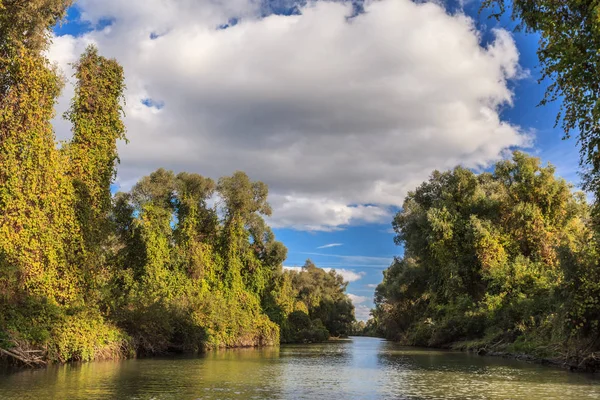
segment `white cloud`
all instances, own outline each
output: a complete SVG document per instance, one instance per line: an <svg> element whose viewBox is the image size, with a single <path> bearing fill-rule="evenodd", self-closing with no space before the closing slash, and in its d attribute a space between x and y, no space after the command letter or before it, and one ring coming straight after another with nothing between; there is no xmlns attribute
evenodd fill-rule
<svg viewBox="0 0 600 400"><path fill-rule="evenodd" d="M344 245L341 243L330 243L332 244L328 244L318 247L316 248L318 249L323 249L337 247Z"/></svg>
<svg viewBox="0 0 600 400"><path fill-rule="evenodd" d="M320 261L319 264L322 267L352 267L375 268L388 268L393 261L393 257L380 257L357 255L348 255L332 254L312 252L300 252L296 253L311 256L327 257L336 261L332 262L326 262Z"/></svg>
<svg viewBox="0 0 600 400"><path fill-rule="evenodd" d="M357 272L350 270L339 268L321 268L327 272L334 270L338 274L342 275L342 276L346 282L354 282L359 280L363 278L366 274L365 272ZM283 266L284 269L288 270L301 271L303 267L297 266Z"/></svg>
<svg viewBox="0 0 600 400"><path fill-rule="evenodd" d="M275 211L274 216L268 220L273 227L291 227L299 230L316 231L334 231L339 230L343 227L355 223L381 223L391 220L392 214L388 206L360 205L349 205L337 200L319 198L314 196L306 197L295 195L287 195L283 196L276 193L270 196L270 201Z"/></svg>
<svg viewBox="0 0 600 400"><path fill-rule="evenodd" d="M353 224L389 222L393 207L400 206L407 192L428 177L432 170L450 168L457 164L478 169L501 157L508 147L527 145L529 138L520 128L500 119L500 108L512 104L512 94L507 82L519 76L518 53L510 33L496 30L494 42L483 48L472 20L461 14L448 14L440 4L395 0L367 2L365 13L349 20L351 5L326 2L311 3L301 8L301 15L260 17L260 3L250 0L235 0L224 2L181 0L79 0L83 18L95 23L104 17L113 20L112 26L77 37L65 36L57 38L49 53L71 76L67 65L90 43L96 43L103 54L117 58L125 68L128 88L126 109L129 144L118 146L122 162L117 180L125 187L158 167L197 172L215 178L241 169L270 185L274 215L269 221L276 226L329 231ZM57 135L63 140L69 136L67 124L56 122ZM225 30L215 28L235 16L242 22ZM58 111L66 109L72 88L67 87ZM148 107L140 102L146 98L164 104L164 108Z"/></svg>
<svg viewBox="0 0 600 400"><path fill-rule="evenodd" d="M359 304L361 304L369 300L369 298L365 296L361 296L350 293L349 292L348 296L355 306Z"/></svg>
<svg viewBox="0 0 600 400"><path fill-rule="evenodd" d="M355 316L358 321L366 321L370 318L370 314L371 308L365 305L357 305L359 306L355 306Z"/></svg>
<svg viewBox="0 0 600 400"><path fill-rule="evenodd" d="M334 268L322 268L327 271L334 270L337 274L342 275L342 276L346 282L354 282L359 280L363 278L366 274L365 272L356 272L351 270Z"/></svg>
<svg viewBox="0 0 600 400"><path fill-rule="evenodd" d="M376 284L367 284L366 287L369 288L377 288L378 285Z"/></svg>

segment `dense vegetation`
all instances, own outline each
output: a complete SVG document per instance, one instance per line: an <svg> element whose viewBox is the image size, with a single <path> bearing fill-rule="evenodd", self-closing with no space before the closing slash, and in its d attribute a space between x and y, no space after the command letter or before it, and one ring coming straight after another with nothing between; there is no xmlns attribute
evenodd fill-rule
<svg viewBox="0 0 600 400"><path fill-rule="evenodd" d="M599 240L600 144L600 65L597 51L600 43L600 4L596 1L577 1L487 0L482 3L482 10L489 8L497 19L509 9L519 28L540 35L538 54L542 75L540 81L550 81L540 105L559 100L562 108L556 120L564 130L566 138L577 132L581 157L583 186L597 198L591 206L586 205L584 194L576 193L563 181L554 177L553 167L540 167L539 160L515 152L513 160L499 163L493 172L477 175L461 168L446 173L434 172L430 180L409 195L393 222L397 243L405 248L404 256L396 259L384 275L384 281L376 290L376 309L370 322L371 330L391 338L419 345L500 349L562 359L574 366L593 369L600 368L599 357L595 354L600 348L600 266L598 262Z"/></svg>
<svg viewBox="0 0 600 400"><path fill-rule="evenodd" d="M283 273L275 282L274 290L264 303L267 315L282 327L282 342L291 342L322 341L330 336L341 337L346 336L351 333L351 328L354 321L354 307L345 292L347 284L342 277L333 270L327 272L317 267L308 259L301 271L290 270ZM282 300L281 295L287 293L288 298L295 299L294 305Z"/></svg>
<svg viewBox="0 0 600 400"><path fill-rule="evenodd" d="M116 173L117 141L125 138L122 107L125 74L117 61L104 58L90 46L74 66L77 85L70 109L64 116L72 123L73 138L58 148L51 123L63 80L44 55L49 39L49 30L64 14L70 0L45 0L21 1L1 0L0 5L0 193L0 354L30 364L51 361L87 360L176 351L199 351L207 348L279 344L280 338L285 341L320 341L347 333L354 317L342 277L333 272L327 273L309 262L301 272L282 271L287 251L262 218L272 213L267 201L268 189L264 183L251 181L242 171L216 181L192 173L175 173L161 169L141 179L128 193L111 194L111 185Z"/></svg>
<svg viewBox="0 0 600 400"><path fill-rule="evenodd" d="M378 326L377 321L373 318L371 318L365 322L366 321L357 321L352 324L351 331L350 335L355 336L378 337L383 337L383 334Z"/></svg>
<svg viewBox="0 0 600 400"><path fill-rule="evenodd" d="M461 342L463 347L500 346L516 352L536 353L541 356L563 356L581 364L583 354L590 354L600 346L600 273L597 238L590 226L589 208L582 193L574 193L570 185L555 176L553 166L541 166L539 160L515 151L513 159L498 163L492 173L477 174L460 167L448 172L434 172L431 178L408 196L393 222L397 244L404 245L404 256L396 259L384 275L384 281L376 290L375 320L386 337L415 345L444 346Z"/></svg>
<svg viewBox="0 0 600 400"><path fill-rule="evenodd" d="M547 80L549 84L544 99L540 99L542 105L555 101L560 101L561 108L556 123L561 125L567 138L574 133L578 135L580 150L584 187L595 194L598 199L600 192L600 60L597 53L600 46L600 2L592 0L483 0L482 9L490 9L494 17L498 18L509 9L514 20L518 22L518 29L539 34L539 46L537 51L542 75L539 82Z"/></svg>
<svg viewBox="0 0 600 400"><path fill-rule="evenodd" d="M586 205L585 196L554 175L554 169L520 152L497 164L493 172L477 174L463 168L437 173L408 196L393 222L397 243L404 246L404 255L393 262L377 290L373 319L366 324L356 323L342 276L316 268L309 260L301 271L283 271L286 250L263 220L271 213L266 184L251 181L242 171L216 181L194 173L175 173L161 169L141 179L129 192L113 195L111 188L118 160L117 141L126 139L122 115L124 73L117 61L103 57L91 46L74 66L77 85L67 119L72 123L73 139L57 147L51 123L63 80L44 55L49 42L49 29L63 17L72 0L0 0L0 354L27 363L108 358L173 351L197 351L211 347L269 345L281 342L318 341L351 333L383 336L415 345L502 349L560 357L580 367L597 363L594 352L600 350L600 285L598 203ZM558 117L567 136L578 131L586 189L598 195L600 186L600 104L598 54L600 39L599 5L593 1L510 1L514 18L526 29L540 34L539 56L544 79L552 80L543 103L560 99L563 111ZM505 0L485 0L482 7L496 6L501 14L506 8Z"/></svg>

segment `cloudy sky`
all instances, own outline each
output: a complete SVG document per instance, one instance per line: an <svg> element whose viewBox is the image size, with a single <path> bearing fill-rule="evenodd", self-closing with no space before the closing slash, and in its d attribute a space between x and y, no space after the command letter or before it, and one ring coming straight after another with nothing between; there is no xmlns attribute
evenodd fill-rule
<svg viewBox="0 0 600 400"><path fill-rule="evenodd" d="M478 2L417 2L402 0L351 2L275 0L78 0L64 24L57 28L49 55L70 77L70 65L89 44L96 44L103 55L117 58L125 68L127 84L126 120L129 144L121 143L117 186L126 190L139 178L158 168L195 172L215 178L241 170L268 184L274 212L270 222L289 250L288 267L300 266L308 257L321 267L337 269L351 282L349 288L359 318L367 318L375 287L394 255L401 255L402 249L394 246L390 223L408 191L427 178L434 169L447 169L459 164L480 171L505 156L513 148L523 148L557 165L559 173L576 183L577 153L574 142L561 141L561 132L552 128L557 106L536 107L546 86L537 84L536 36L514 33L510 20L493 21L477 14ZM69 139L69 124L57 117L55 124L58 139ZM67 84L60 102L58 116L67 108L73 87Z"/></svg>

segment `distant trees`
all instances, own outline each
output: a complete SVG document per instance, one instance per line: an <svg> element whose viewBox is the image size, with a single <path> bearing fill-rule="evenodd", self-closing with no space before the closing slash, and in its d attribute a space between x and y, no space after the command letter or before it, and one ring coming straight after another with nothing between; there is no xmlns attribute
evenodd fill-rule
<svg viewBox="0 0 600 400"><path fill-rule="evenodd" d="M367 322L361 321L353 322L352 326L350 335L354 336L382 337L382 334L378 326L377 322L374 318L370 318Z"/></svg>
<svg viewBox="0 0 600 400"><path fill-rule="evenodd" d="M434 172L431 179L409 194L393 222L397 243L405 246L405 256L396 259L384 275L384 282L377 288L375 317L386 336L418 345L441 346L459 341L484 339L489 343L503 342L525 347L534 343L560 343L594 340L600 333L598 329L599 311L595 298L600 294L599 268L595 252L597 247L589 222L589 210L583 194L573 192L570 185L554 176L554 167L540 165L539 160L516 151L512 159L498 163L493 173L476 174L460 167L448 172Z"/></svg>
<svg viewBox="0 0 600 400"><path fill-rule="evenodd" d="M329 336L346 336L350 333L352 324L355 320L354 313L354 306L345 292L347 285L342 276L332 270L327 272L317 267L308 259L300 271L290 270L286 271L276 279L269 296L265 300L265 309L268 315L282 327L282 342L318 341L326 340Z"/></svg>

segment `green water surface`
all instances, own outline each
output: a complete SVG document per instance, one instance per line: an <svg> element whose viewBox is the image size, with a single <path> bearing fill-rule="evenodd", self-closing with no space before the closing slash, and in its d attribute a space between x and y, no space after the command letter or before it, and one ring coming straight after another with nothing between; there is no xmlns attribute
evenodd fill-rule
<svg viewBox="0 0 600 400"><path fill-rule="evenodd" d="M352 338L348 340L320 344L283 346L279 348L226 350L195 357L156 358L59 366L34 371L0 372L0 399L313 399L596 399L600 399L600 379L591 375L572 373L563 370L493 357L483 357L463 353L401 347L396 344L373 338Z"/></svg>

